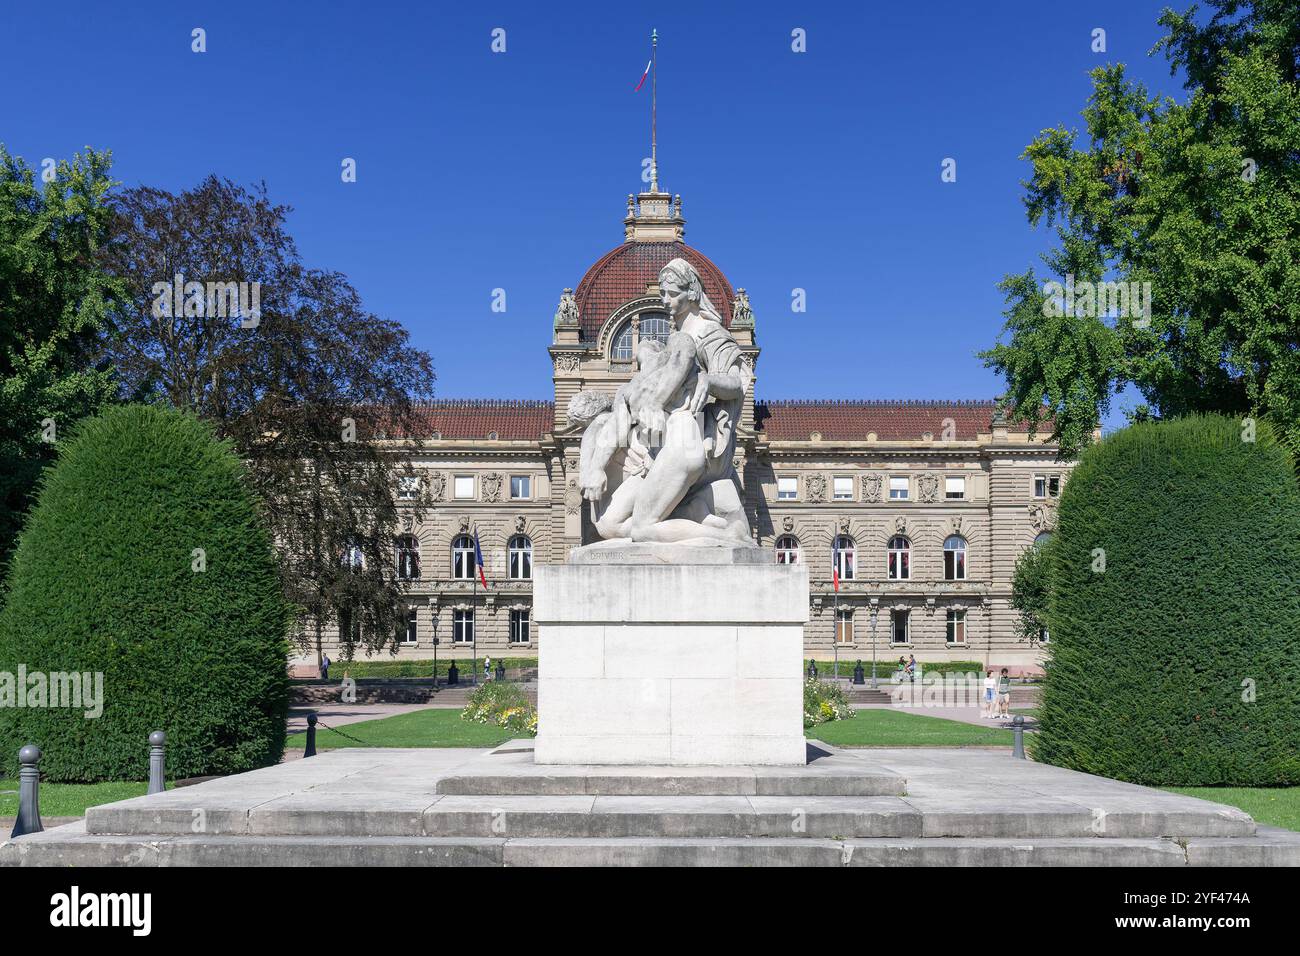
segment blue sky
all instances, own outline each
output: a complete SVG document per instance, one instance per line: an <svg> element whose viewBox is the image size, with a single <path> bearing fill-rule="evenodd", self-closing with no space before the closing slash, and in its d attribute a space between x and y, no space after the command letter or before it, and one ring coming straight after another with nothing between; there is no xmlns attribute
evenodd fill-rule
<svg viewBox="0 0 1300 956"><path fill-rule="evenodd" d="M1061 123L1079 127L1091 67L1122 60L1155 90L1182 95L1163 58L1149 58L1161 3L1109 0L1085 3L580 3L538 4L170 2L9 4L0 16L0 71L8 94L0 118L0 141L33 164L89 146L113 149L116 179L180 190L212 172L242 182L265 180L274 199L295 207L289 224L307 264L346 272L372 311L400 321L435 359L442 397L549 398L551 320L562 287L575 286L590 263L620 242L626 194L640 189L641 158L648 154L648 89L631 92L648 57L650 28L659 30L659 154L662 185L683 196L688 238L751 295L763 354L756 391L765 398L988 398L1001 386L973 353L993 342L1002 322L999 277L1032 264L1051 236L1026 224L1019 183L1029 167L1017 157L1040 129ZM357 159L357 183L341 182L342 158ZM207 31L207 53L190 51L194 27ZM1107 53L1091 52L1093 28L1106 30ZM941 182L941 162L957 160L957 182ZM806 30L807 53L792 52L791 31ZM791 311L794 288L806 289L807 312ZM506 289L506 313L490 311L495 288ZM506 53L491 52L493 29L505 29Z"/></svg>

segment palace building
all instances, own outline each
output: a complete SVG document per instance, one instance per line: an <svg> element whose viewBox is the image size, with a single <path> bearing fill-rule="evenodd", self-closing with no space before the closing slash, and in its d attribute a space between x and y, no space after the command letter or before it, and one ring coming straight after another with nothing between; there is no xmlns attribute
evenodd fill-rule
<svg viewBox="0 0 1300 956"><path fill-rule="evenodd" d="M674 257L692 262L755 375L737 431L736 464L756 543L773 550L776 562L804 562L811 572L805 656L851 665L855 660L889 662L913 653L919 661L972 660L1020 669L1037 666L1041 649L1019 638L1010 599L1015 560L1053 527L1057 498L1071 465L1057 461L1057 447L1000 417L994 401L794 401L755 397L763 382L757 323L747 295L708 257L685 243L681 198L658 190L628 196L622 243L596 260L573 288L564 288L553 322L553 399L533 401L478 399L441 400L423 406L423 438L414 457L419 479L402 483L397 497L422 501L423 520L406 517L394 541L394 572L409 581L409 623L397 646L398 658L423 658L442 657L536 657L538 632L531 615L533 570L538 563L564 561L570 549L598 539L577 479L581 425L566 421L567 402L582 389L614 390L633 375L637 343L648 336L665 340L673 328L659 301L658 272ZM487 588L476 583L473 531L478 530ZM336 659L343 655L335 636L325 649ZM839 590L834 589L833 560L839 564Z"/></svg>

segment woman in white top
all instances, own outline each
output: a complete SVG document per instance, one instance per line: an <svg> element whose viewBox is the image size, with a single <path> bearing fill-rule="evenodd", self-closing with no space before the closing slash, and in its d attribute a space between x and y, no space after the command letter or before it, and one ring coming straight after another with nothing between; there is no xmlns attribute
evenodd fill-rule
<svg viewBox="0 0 1300 956"><path fill-rule="evenodd" d="M981 701L981 718L993 718L995 715L994 711L995 703L996 682L992 670L988 670L985 677L983 695Z"/></svg>

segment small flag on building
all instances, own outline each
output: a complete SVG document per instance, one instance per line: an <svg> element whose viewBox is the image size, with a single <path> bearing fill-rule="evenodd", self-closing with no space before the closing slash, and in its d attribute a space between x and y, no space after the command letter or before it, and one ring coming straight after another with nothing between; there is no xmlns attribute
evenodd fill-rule
<svg viewBox="0 0 1300 956"><path fill-rule="evenodd" d="M481 582L485 590L488 587L483 567L483 559L476 528L474 534L474 544L476 568Z"/></svg>
<svg viewBox="0 0 1300 956"><path fill-rule="evenodd" d="M840 580L840 539L838 535L834 538L833 549L833 587L835 592L838 592Z"/></svg>

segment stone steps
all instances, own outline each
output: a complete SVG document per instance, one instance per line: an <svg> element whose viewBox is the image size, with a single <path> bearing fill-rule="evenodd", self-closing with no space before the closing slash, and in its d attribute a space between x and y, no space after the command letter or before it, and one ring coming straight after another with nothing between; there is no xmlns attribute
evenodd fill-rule
<svg viewBox="0 0 1300 956"><path fill-rule="evenodd" d="M1040 865L1300 865L1300 833L1261 827L1237 808L1012 758L1005 750L914 748L838 751L810 740L804 767L590 767L535 764L530 741L513 741L493 751L351 749L89 809L86 821L0 843L0 865L788 865L1005 866Z"/></svg>
<svg viewBox="0 0 1300 956"><path fill-rule="evenodd" d="M787 838L780 839L674 838L476 838L289 836L248 837L195 835L158 838L88 835L80 823L0 844L0 866L774 866L983 866L1300 866L1300 833L1263 828L1254 838L1192 838L1182 842L1166 839L1118 838L997 839L895 838L857 839Z"/></svg>
<svg viewBox="0 0 1300 956"><path fill-rule="evenodd" d="M159 808L141 799L89 809L85 829L94 836L180 836L193 834L197 821L208 834L239 836L337 836L559 838L879 838L886 837L1011 839L1249 837L1256 826L1247 814L1205 803L1206 810L1137 810L1100 813L1085 806L1027 799L1022 808L939 798L865 797L501 795L355 794L304 793L270 801L240 814L213 805L196 818L195 807Z"/></svg>

